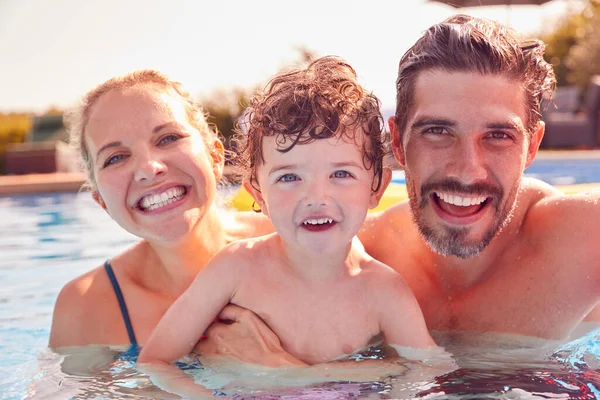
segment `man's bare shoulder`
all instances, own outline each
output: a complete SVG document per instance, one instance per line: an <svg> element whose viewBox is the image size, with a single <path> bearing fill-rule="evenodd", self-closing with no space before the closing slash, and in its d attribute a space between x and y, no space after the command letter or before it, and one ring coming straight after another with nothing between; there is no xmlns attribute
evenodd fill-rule
<svg viewBox="0 0 600 400"><path fill-rule="evenodd" d="M364 224L361 230L357 235L368 253L378 259L381 251L387 251L392 246L396 246L398 242L399 238L404 238L414 233L415 229L410 208L408 201L403 201L392 206L382 211L368 214Z"/></svg>
<svg viewBox="0 0 600 400"><path fill-rule="evenodd" d="M520 199L524 198L527 205L527 218L526 223L529 229L537 229L543 227L547 229L561 229L573 227L582 232L597 233L600 229L600 224L586 223L590 221L597 221L600 217L600 190L584 191L574 194L565 194L557 189L536 180L529 180L523 187Z"/></svg>

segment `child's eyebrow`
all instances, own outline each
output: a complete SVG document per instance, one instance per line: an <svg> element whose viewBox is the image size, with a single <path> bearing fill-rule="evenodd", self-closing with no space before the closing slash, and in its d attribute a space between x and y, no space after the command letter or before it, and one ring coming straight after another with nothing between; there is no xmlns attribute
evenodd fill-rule
<svg viewBox="0 0 600 400"><path fill-rule="evenodd" d="M353 161L346 161L344 162L338 162L332 163L332 166L336 168L346 167L350 167L363 168L364 166L357 162Z"/></svg>
<svg viewBox="0 0 600 400"><path fill-rule="evenodd" d="M297 168L297 165L295 164L285 164L287 165L282 165L273 167L269 172L268 175L271 175L279 171L283 170L287 170Z"/></svg>

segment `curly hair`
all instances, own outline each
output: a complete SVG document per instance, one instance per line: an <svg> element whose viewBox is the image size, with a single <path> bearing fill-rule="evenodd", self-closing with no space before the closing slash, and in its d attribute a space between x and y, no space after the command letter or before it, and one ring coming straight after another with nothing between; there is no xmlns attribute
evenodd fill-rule
<svg viewBox="0 0 600 400"><path fill-rule="evenodd" d="M311 143L316 140L337 137L353 140L357 145L362 143L363 161L366 168L374 170L374 191L378 190L381 184L384 152L384 124L380 109L380 101L372 93L365 91L358 82L355 70L344 60L335 56L326 56L311 62L306 68L278 74L267 85L264 91L253 97L237 129L236 142L239 149L238 164L242 165L246 172L245 178L252 184L256 184L256 169L260 164L265 162L262 147L264 137L274 136L279 146L278 150L283 153L290 151L294 146Z"/></svg>
<svg viewBox="0 0 600 400"><path fill-rule="evenodd" d="M164 74L155 70L138 70L122 76L113 77L90 90L83 96L77 105L64 114L64 122L69 135L70 143L79 154L82 167L88 177L87 187L95 189L96 185L92 167L92 161L85 143L84 133L93 107L100 98L105 94L112 91L122 91L136 86L153 85L160 87L178 97L184 105L189 123L201 133L209 150L213 150L214 139L218 138L218 133L212 126L207 123L207 117L201 106L184 90L180 83L172 80Z"/></svg>
<svg viewBox="0 0 600 400"><path fill-rule="evenodd" d="M406 128L408 116L413 105L415 84L419 73L426 70L439 69L449 72L476 72L484 75L489 74L501 75L522 84L526 98L527 118L526 127L530 137L541 118L541 106L544 95L552 92L556 83L556 79L552 66L543 59L545 44L537 39L521 40L516 32L495 21L478 18L459 14L451 17L429 28L405 54L400 61L396 83L396 102L395 121L400 133Z"/></svg>

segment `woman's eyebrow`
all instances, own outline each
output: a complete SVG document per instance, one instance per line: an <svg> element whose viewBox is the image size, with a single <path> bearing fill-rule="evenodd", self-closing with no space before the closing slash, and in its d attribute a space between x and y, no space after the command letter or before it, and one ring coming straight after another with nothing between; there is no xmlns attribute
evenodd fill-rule
<svg viewBox="0 0 600 400"><path fill-rule="evenodd" d="M99 155L104 151L110 148L112 148L122 146L122 142L120 141L113 141L101 147L98 151L96 155L96 159L99 159Z"/></svg>

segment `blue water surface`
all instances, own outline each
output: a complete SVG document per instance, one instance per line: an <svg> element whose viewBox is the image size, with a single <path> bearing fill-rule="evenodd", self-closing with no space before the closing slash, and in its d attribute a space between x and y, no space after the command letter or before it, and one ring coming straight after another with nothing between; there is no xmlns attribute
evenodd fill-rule
<svg viewBox="0 0 600 400"><path fill-rule="evenodd" d="M60 356L47 349L53 306L60 289L66 282L96 266L133 243L135 238L117 226L86 192L0 197L0 352L0 399L44 398L51 399L79 398L126 399L176 398L155 387L146 376L138 372L129 358L118 357L119 349L81 348L69 356ZM360 383L346 381L310 383L299 377L282 377L281 372L245 370L234 365L191 369L197 381L218 387L220 382L229 382L224 390L238 398L289 399L411 398L448 399L514 398L562 398L585 399L600 398L600 332L593 326L583 328L573 341L538 343L504 347L497 344L476 346L486 341L475 337L468 340L470 347L449 349L456 355L460 368L437 377L423 374L421 379L394 376ZM527 174L537 176L553 184L600 182L600 161L576 159L558 163L546 160L537 161L527 170ZM71 369L71 365L84 365L79 370ZM377 357L379 353L375 351L369 355Z"/></svg>

